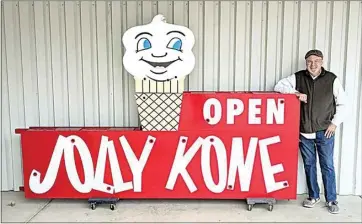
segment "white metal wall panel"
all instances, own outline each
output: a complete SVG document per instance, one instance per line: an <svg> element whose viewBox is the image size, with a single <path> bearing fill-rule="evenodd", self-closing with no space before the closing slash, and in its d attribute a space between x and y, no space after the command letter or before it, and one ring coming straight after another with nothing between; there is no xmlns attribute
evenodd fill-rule
<svg viewBox="0 0 362 224"><path fill-rule="evenodd" d="M18 190L23 183L19 136L14 134L15 128L34 126L133 126L138 124L138 116L134 96L134 80L124 69L122 65L123 50L121 39L125 30L133 26L149 22L158 13L164 14L169 22L184 25L191 28L196 38L194 50L196 57L196 66L192 73L186 80L185 88L189 90L221 91L256 90L271 90L279 79L305 67L304 55L310 48L319 48L325 53L325 67L336 73L341 80L347 92L350 109L345 121L336 134L335 159L338 193L362 195L361 175L362 147L362 1L172 1L3 1L1 15L2 22L1 49L2 72L0 85L2 94L1 113L2 190ZM299 159L298 193L306 193L306 186L302 161ZM322 179L319 172L318 181L322 187Z"/></svg>

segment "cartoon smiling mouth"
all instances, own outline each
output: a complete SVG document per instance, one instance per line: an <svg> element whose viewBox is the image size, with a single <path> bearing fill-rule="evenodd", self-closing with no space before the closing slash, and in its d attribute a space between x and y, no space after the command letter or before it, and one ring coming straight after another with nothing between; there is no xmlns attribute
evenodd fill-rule
<svg viewBox="0 0 362 224"><path fill-rule="evenodd" d="M183 60L179 57L176 59L171 61L165 62L154 62L143 59L143 57L139 60L142 61L143 61L155 68L159 67L163 67L165 69L170 65L175 62L180 60L181 61ZM151 70L154 74L162 74L166 72L167 71L161 72L155 72Z"/></svg>

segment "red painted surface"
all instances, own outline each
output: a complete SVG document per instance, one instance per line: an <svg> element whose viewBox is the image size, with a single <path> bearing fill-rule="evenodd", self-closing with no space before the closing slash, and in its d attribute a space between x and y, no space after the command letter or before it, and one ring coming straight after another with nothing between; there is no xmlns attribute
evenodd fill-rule
<svg viewBox="0 0 362 224"><path fill-rule="evenodd" d="M294 136L299 129L299 103L295 96L296 95L285 94L281 94L266 92L216 92L212 93L194 92L188 92L183 94L183 102L181 110L179 129L182 130L238 130L243 129L265 131L269 130L276 131L277 128L280 132L285 128L291 131ZM284 124L266 124L267 112L267 99L272 100L280 99L283 103L285 105ZM203 108L206 101L211 98L215 98L222 104L222 117L219 123L215 125L210 125L203 115ZM231 99L234 100L238 100L243 101L244 109L241 115L235 117L235 124L227 124L227 101ZM248 124L249 106L249 100L261 100L260 112L260 115L256 115L261 118L261 125L257 124Z"/></svg>
<svg viewBox="0 0 362 224"><path fill-rule="evenodd" d="M25 198L86 198L97 197L138 198L189 198L218 199L238 199L256 197L270 197L278 199L296 199L299 122L299 101L292 95L285 95L269 93L185 93L183 99L179 129L181 131L154 131L146 132L129 128L91 127L60 128L48 127L35 127L20 130L22 148ZM40 172L40 182L42 182L47 170L59 136L67 137L73 135L79 137L86 145L92 160L92 167L95 172L99 153L102 135L113 141L121 174L124 182L133 182L133 177L130 166L119 138L124 135L138 160L150 135L155 138L154 143L144 167L141 178L141 191L136 193L133 189L115 193L105 193L94 189L89 192L83 193L78 192L69 180L64 158L64 152L61 158L60 165L54 184L47 192L40 194L32 192L29 185L29 181L34 169ZM233 138L242 138L243 144L244 159L251 152L247 150L252 136L258 139L251 177L250 187L248 191L241 191L239 180L239 172L236 172L235 182L231 186L228 182ZM186 169L197 189L193 193L188 189L183 178L179 174L173 189L166 188L175 158L178 146L186 145L185 154L198 137L205 138L203 147L199 147ZM218 193L212 192L206 185L207 168L209 163L213 182L219 184L218 165L223 163L217 160L215 149L208 150L207 145L216 143L219 138L225 148L226 162L226 182ZM270 157L270 165L282 164L284 170L273 175L276 182L286 181L289 185L282 189L267 193L261 158L262 152L265 158ZM203 115L203 106L206 100L212 97L221 102L223 115L219 123L212 126L205 122ZM284 119L284 124L266 124L267 108L266 103L267 99L277 99L281 98L285 108ZM226 124L226 101L231 98L240 99L244 104L244 112L235 117L235 124ZM260 99L262 103L260 112L261 124L248 124L248 99ZM74 159L77 172L75 176L79 176L81 183L84 183L84 172L80 155L77 149L70 149L74 154ZM104 183L112 185L116 182L120 183L119 179L113 181L110 161L107 153L104 177ZM267 151L261 152L259 145L260 140L272 137L279 138L280 142L268 146ZM224 151L222 146L217 150L222 156ZM202 170L202 157L206 168ZM240 161L238 157L234 161Z"/></svg>

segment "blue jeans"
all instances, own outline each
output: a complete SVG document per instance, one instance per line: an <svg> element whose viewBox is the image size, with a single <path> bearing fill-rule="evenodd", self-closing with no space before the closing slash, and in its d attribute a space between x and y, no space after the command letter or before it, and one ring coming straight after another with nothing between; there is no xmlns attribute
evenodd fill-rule
<svg viewBox="0 0 362 224"><path fill-rule="evenodd" d="M336 182L334 164L333 160L334 148L334 136L329 138L325 137L325 131L318 131L316 134L316 139L308 139L301 135L299 145L304 165L305 172L308 189L309 197L312 198L319 198L320 190L317 181L316 157L317 151L321 170L323 183L325 191L325 198L327 202L336 201Z"/></svg>

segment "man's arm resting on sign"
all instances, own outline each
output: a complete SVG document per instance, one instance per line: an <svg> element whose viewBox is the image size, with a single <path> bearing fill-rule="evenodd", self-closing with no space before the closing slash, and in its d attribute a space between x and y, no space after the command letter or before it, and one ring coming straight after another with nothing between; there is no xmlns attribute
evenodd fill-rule
<svg viewBox="0 0 362 224"><path fill-rule="evenodd" d="M307 95L299 92L296 89L296 79L295 74L288 76L278 81L274 88L274 91L281 93L287 93L291 94L294 93L299 99L301 101L306 103L307 101Z"/></svg>

